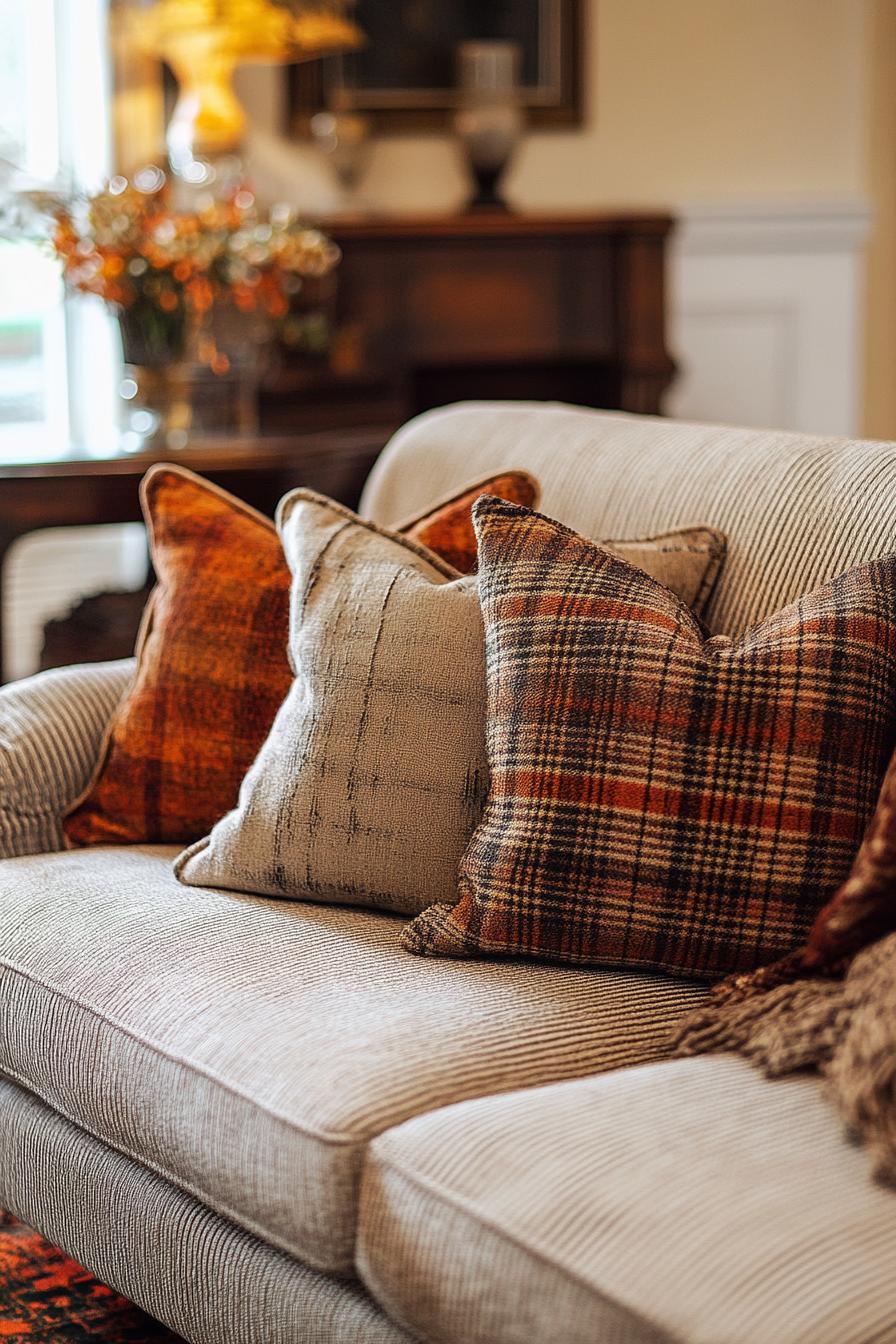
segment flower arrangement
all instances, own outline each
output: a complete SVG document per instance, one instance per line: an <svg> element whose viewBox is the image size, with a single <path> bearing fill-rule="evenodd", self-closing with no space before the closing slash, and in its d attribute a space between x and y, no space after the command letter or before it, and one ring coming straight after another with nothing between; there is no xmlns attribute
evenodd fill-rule
<svg viewBox="0 0 896 1344"><path fill-rule="evenodd" d="M49 238L62 263L64 281L68 290L96 295L119 312L127 362L152 366L183 358L186 350L217 373L227 373L231 358L220 339L221 317L242 316L238 325L245 345L257 345L264 336L273 336L294 347L321 349L327 333L319 305L309 304L307 290L320 299L318 281L332 273L340 258L339 249L322 231L299 224L288 207L274 207L267 217L260 212L250 190L239 186L222 199L201 196L188 212L173 209L168 181L160 168L148 167L135 174L132 181L115 176L102 191L76 202L46 195L38 204L50 221Z"/></svg>

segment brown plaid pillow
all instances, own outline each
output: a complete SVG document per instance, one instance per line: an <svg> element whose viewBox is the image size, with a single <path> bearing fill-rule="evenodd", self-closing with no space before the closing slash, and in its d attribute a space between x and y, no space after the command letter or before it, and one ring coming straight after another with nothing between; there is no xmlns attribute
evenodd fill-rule
<svg viewBox="0 0 896 1344"><path fill-rule="evenodd" d="M793 949L806 937L815 915L846 875L874 805L896 732L896 555L857 568L763 622L739 640L705 638L688 608L654 580L571 531L530 511L489 498L477 504L481 599L486 631L491 785L486 810L461 863L458 905L428 908L404 932L407 950L434 955L514 954L657 969L705 978L754 967Z"/></svg>

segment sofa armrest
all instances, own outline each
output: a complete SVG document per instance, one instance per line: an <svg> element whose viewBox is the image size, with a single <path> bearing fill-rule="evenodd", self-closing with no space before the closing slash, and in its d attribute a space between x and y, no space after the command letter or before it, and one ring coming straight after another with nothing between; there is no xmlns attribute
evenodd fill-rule
<svg viewBox="0 0 896 1344"><path fill-rule="evenodd" d="M98 758L107 726L134 673L134 659L106 663L81 665L41 673L0 689L0 859L59 850L66 847L60 819L86 787Z"/></svg>

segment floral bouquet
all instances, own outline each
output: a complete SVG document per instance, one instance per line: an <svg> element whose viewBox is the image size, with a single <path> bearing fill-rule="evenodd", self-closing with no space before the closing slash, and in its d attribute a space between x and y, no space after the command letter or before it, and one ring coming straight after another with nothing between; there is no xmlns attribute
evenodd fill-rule
<svg viewBox="0 0 896 1344"><path fill-rule="evenodd" d="M201 196L190 211L174 210L165 174L158 168L144 168L132 180L116 176L97 194L75 201L47 194L31 200L50 222L49 238L61 261L67 289L99 296L119 313L126 363L153 367L187 358L197 359L218 374L227 372L234 347L252 348L273 336L291 347L318 350L327 344L321 281L332 273L340 258L339 248L320 231L298 223L287 206L274 207L268 217L259 212L252 192L241 186L222 199ZM229 353L221 331L237 337Z"/></svg>

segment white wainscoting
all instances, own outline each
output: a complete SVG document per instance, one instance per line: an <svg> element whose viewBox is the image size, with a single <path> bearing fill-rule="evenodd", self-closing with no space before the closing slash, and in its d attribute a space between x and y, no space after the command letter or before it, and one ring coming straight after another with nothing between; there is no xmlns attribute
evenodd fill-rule
<svg viewBox="0 0 896 1344"><path fill-rule="evenodd" d="M679 418L800 430L837 435L856 435L861 421L862 350L865 254L870 212L864 201L706 204L682 207L670 257L670 345L681 371L666 400L667 413Z"/></svg>

